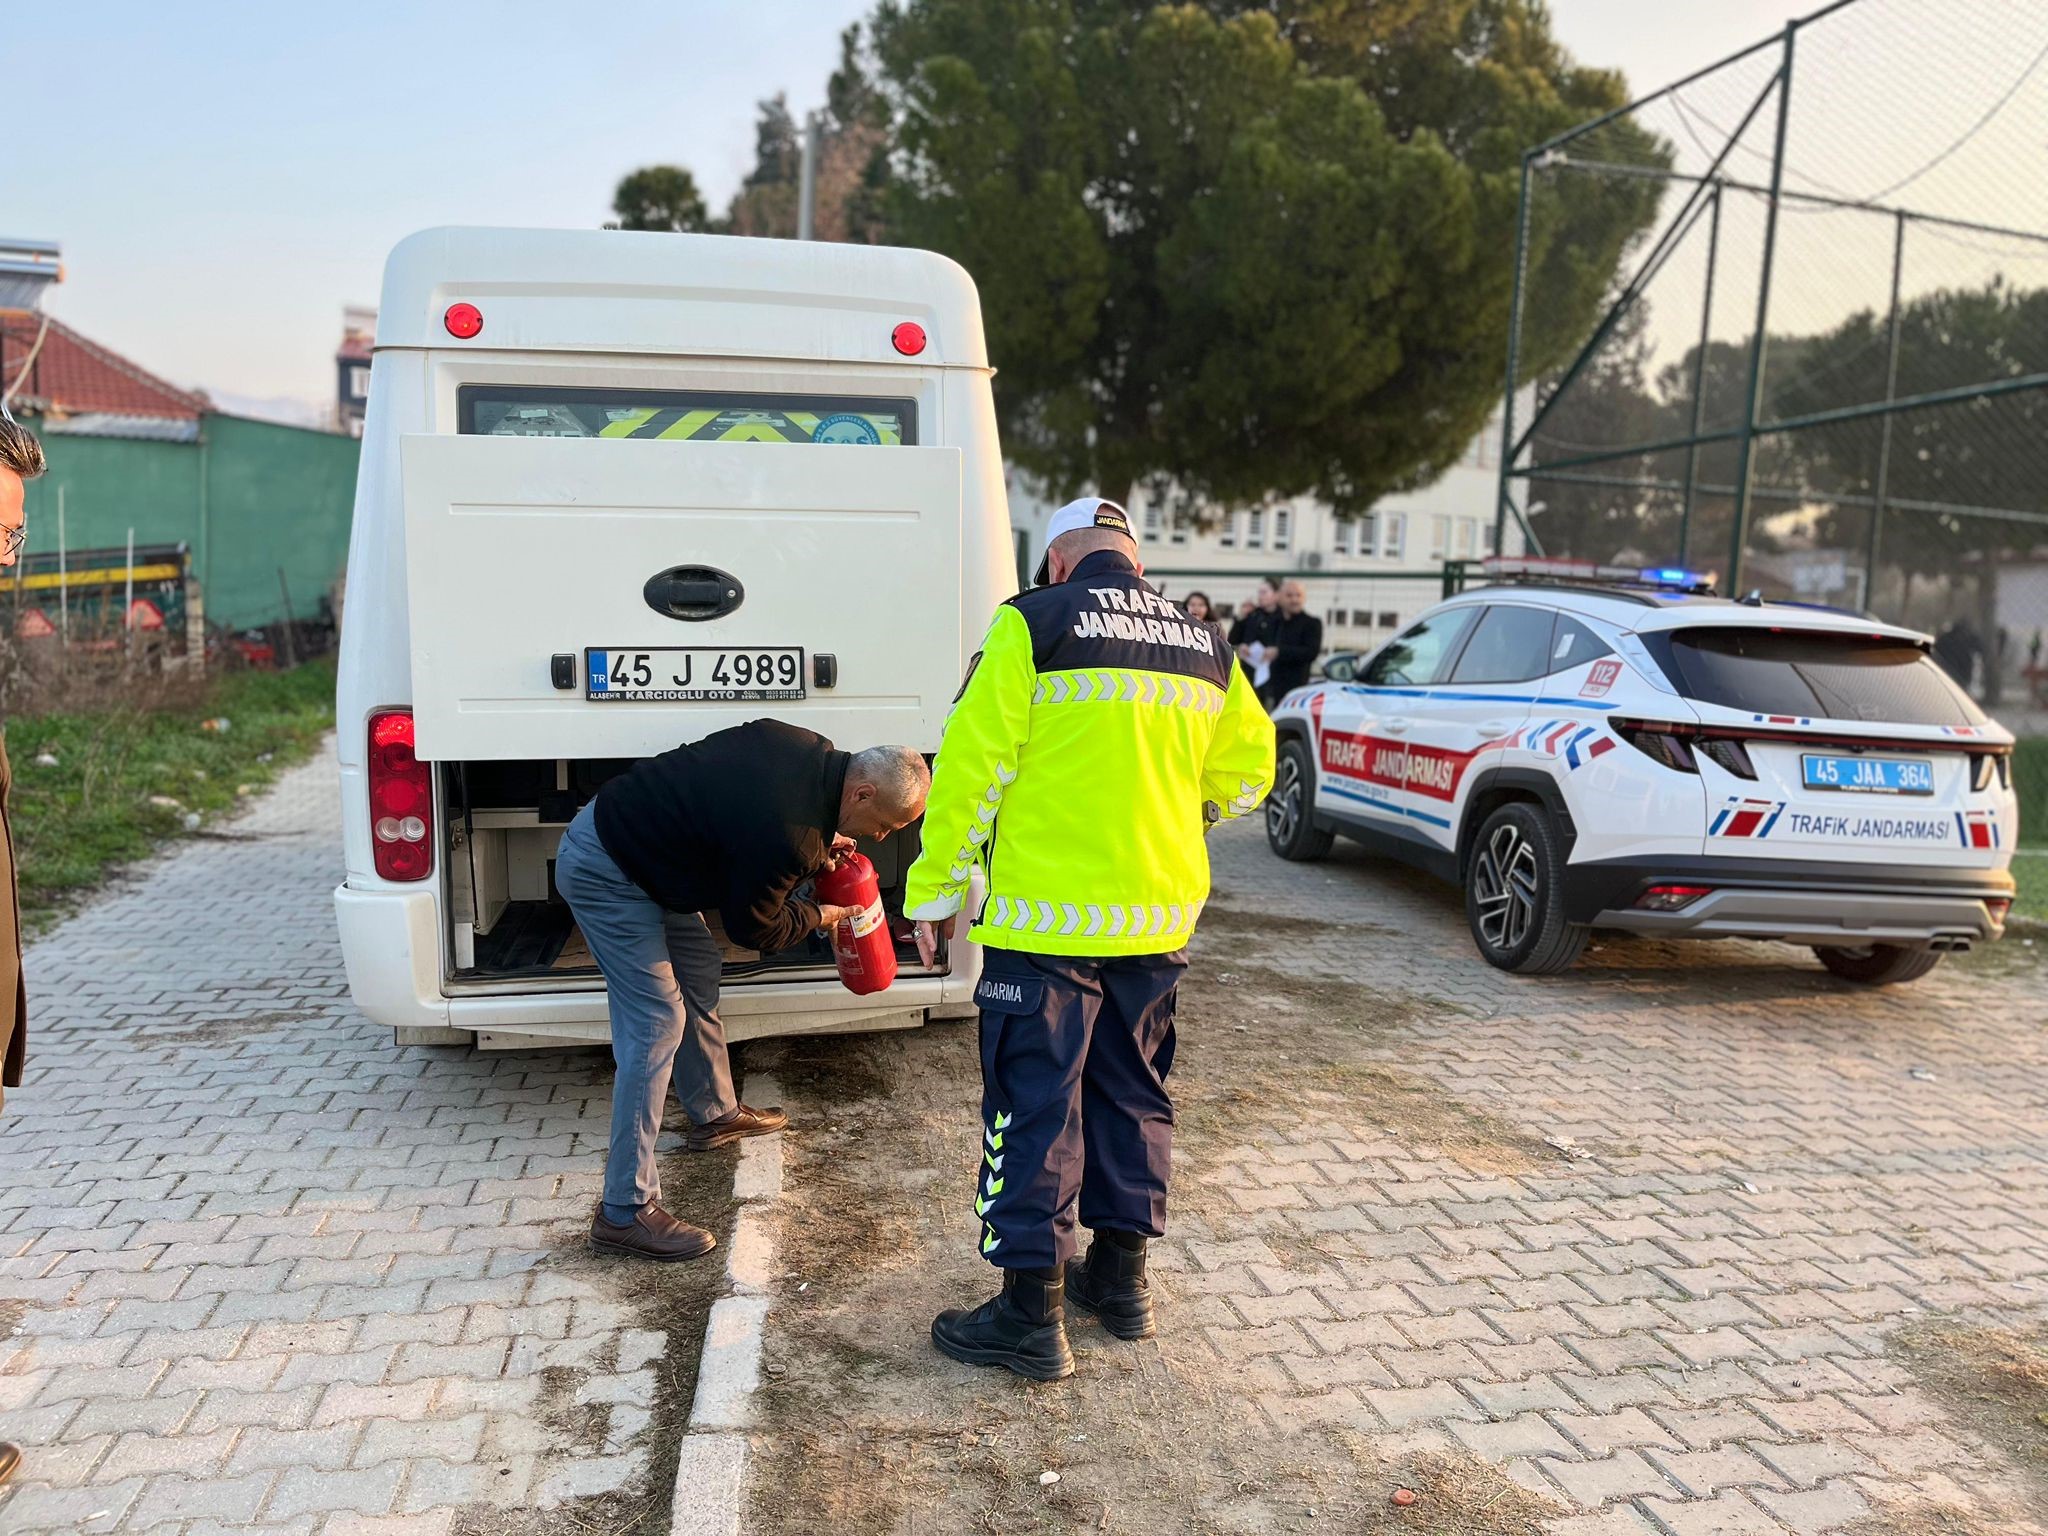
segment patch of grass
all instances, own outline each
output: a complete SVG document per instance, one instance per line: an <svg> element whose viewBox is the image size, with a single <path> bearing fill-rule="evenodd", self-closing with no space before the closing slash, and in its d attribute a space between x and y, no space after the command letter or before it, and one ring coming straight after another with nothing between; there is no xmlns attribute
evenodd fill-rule
<svg viewBox="0 0 2048 1536"><path fill-rule="evenodd" d="M187 817L197 813L203 825L270 785L280 773L309 757L333 723L334 663L320 660L286 672L229 673L169 703L138 699L75 712L53 711L16 715L5 722L7 750L15 777L10 805L24 922L30 932L42 931L105 881L118 866L146 857L163 841L188 834ZM203 721L227 719L226 731L203 730ZM46 754L57 759L53 766L37 762Z"/></svg>
<svg viewBox="0 0 2048 1536"><path fill-rule="evenodd" d="M2048 737L2020 739L2016 744L2013 761L2014 782L2019 802L2020 844L2048 847Z"/></svg>
<svg viewBox="0 0 2048 1536"><path fill-rule="evenodd" d="M2011 867L2017 888L2012 916L2038 923L2048 923L2048 855L2023 848L2015 852Z"/></svg>

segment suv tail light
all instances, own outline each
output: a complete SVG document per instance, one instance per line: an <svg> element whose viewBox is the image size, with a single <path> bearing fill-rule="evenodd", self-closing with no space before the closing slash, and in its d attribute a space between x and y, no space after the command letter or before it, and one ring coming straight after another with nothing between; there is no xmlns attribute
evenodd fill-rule
<svg viewBox="0 0 2048 1536"><path fill-rule="evenodd" d="M1682 772L1697 774L1698 768L1688 744L1671 730L1638 722L1616 721L1614 727L1630 745L1667 768Z"/></svg>
<svg viewBox="0 0 2048 1536"><path fill-rule="evenodd" d="M428 840L432 813L431 769L416 758L414 723L410 709L393 709L374 712L369 719L368 785L375 869L382 878L394 881L419 881L432 872L433 854Z"/></svg>
<svg viewBox="0 0 2048 1536"><path fill-rule="evenodd" d="M1696 740L1692 745L1695 752L1704 755L1735 777L1752 781L1757 779L1757 773L1744 742L1732 738L1716 737Z"/></svg>
<svg viewBox="0 0 2048 1536"><path fill-rule="evenodd" d="M1711 887L1669 884L1650 886L1634 902L1636 909L1657 912L1670 912L1679 910L1712 891Z"/></svg>
<svg viewBox="0 0 2048 1536"><path fill-rule="evenodd" d="M2004 761L1992 753L1971 754L1971 789L1975 792L1981 792L1990 788L1995 777L1999 777L2004 769Z"/></svg>
<svg viewBox="0 0 2048 1536"><path fill-rule="evenodd" d="M1990 915L1994 921L2001 923L2005 922L2012 904L2011 898L1992 898L1987 900L1986 905Z"/></svg>

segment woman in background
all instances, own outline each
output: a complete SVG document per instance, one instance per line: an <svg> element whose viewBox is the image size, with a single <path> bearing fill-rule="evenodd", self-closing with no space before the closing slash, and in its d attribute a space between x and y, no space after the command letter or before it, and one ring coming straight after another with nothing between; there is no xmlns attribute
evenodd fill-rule
<svg viewBox="0 0 2048 1536"><path fill-rule="evenodd" d="M1207 621L1213 618L1210 602L1205 593L1198 591L1191 591L1183 600L1181 606L1190 619Z"/></svg>

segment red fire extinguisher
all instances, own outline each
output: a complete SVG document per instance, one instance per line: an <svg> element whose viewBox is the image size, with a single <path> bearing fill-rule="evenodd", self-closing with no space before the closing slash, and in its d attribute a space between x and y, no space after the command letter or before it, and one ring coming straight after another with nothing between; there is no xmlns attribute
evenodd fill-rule
<svg viewBox="0 0 2048 1536"><path fill-rule="evenodd" d="M897 961L893 939L884 913L878 877L870 860L857 852L845 856L836 867L819 874L815 883L815 898L823 904L855 907L857 914L834 925L831 939L841 983L855 994L864 995L887 989L896 977Z"/></svg>

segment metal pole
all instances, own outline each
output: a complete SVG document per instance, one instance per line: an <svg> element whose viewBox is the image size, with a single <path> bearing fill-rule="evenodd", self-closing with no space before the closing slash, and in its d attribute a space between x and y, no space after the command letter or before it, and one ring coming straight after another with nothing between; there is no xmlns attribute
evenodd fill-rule
<svg viewBox="0 0 2048 1536"><path fill-rule="evenodd" d="M1789 115L1789 96L1793 74L1795 44L1799 22L1787 24L1783 37L1783 56L1777 79L1777 120L1761 260L1755 326L1750 355L1743 424L1740 434L1736 500L1728 564L1727 589L1731 595L1739 595L1752 492L1755 437L1762 396L1768 320Z"/></svg>
<svg viewBox="0 0 2048 1536"><path fill-rule="evenodd" d="M1704 401L1703 393L1710 334L1722 201L1722 187L1717 183L1712 194L1707 260L1698 344L1695 362L1690 430L1696 439L1702 425ZM1696 440L1687 448L1687 461L1676 562L1682 568L1688 566L1699 444Z"/></svg>
<svg viewBox="0 0 2048 1536"><path fill-rule="evenodd" d="M61 645L68 654L69 637L68 610L68 583L66 513L66 486L60 484L58 488L58 565L60 600Z"/></svg>
<svg viewBox="0 0 2048 1536"><path fill-rule="evenodd" d="M1523 434L1524 444L1533 438L1534 432L1576 377L1598 352L1609 335L1691 231L1705 207L1708 188L1717 185L1724 166L1773 93L1774 85L1769 83L1756 96L1708 168L1704 178L1695 183L1687 197L1557 383L1534 414Z"/></svg>
<svg viewBox="0 0 2048 1536"><path fill-rule="evenodd" d="M1887 492L1894 416L1888 412L1881 419L1879 455L1866 546L1864 608L1873 608L1881 548L1881 528ZM1896 215L1894 254L1891 283L1887 348L1885 402L1890 405L1896 398L1901 331L1901 296L1903 253L1908 216L1902 211Z"/></svg>
<svg viewBox="0 0 2048 1536"><path fill-rule="evenodd" d="M133 619L134 551L134 530L131 525L127 531L124 594L123 626L126 637L125 654L132 664L134 647Z"/></svg>
<svg viewBox="0 0 2048 1536"><path fill-rule="evenodd" d="M1514 457L1514 417L1519 365L1519 337L1522 313L1530 216L1531 157L1525 153L1522 163L1504 394L1502 433L1502 459L1499 473L1494 526L1494 547L1497 554L1502 553L1507 517L1509 476L1508 469Z"/></svg>
<svg viewBox="0 0 2048 1536"><path fill-rule="evenodd" d="M808 118L801 152L800 173L798 239L809 242L815 238L815 217L817 170L821 146L822 128L820 115L814 112Z"/></svg>
<svg viewBox="0 0 2048 1536"><path fill-rule="evenodd" d="M287 669L294 669L298 664L295 629L295 618L284 568L280 565L277 570L284 611L283 642L283 651Z"/></svg>

